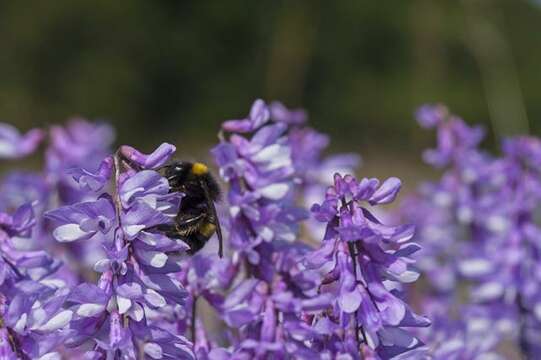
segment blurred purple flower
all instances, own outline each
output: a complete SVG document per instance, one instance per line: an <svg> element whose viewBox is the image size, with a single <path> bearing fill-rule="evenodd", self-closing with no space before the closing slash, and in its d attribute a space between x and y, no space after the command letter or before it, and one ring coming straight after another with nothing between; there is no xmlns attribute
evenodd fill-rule
<svg viewBox="0 0 541 360"><path fill-rule="evenodd" d="M36 223L33 210L31 204L23 204L12 214L0 213L0 336L2 340L0 347L0 351L10 358L37 358L50 353L67 335L66 326L71 317L71 312L63 310L62 306L69 291L61 280L50 277L60 267L60 262L52 258L44 251L30 251L19 248L19 244L15 240L29 237Z"/></svg>
<svg viewBox="0 0 541 360"><path fill-rule="evenodd" d="M56 187L62 204L70 204L85 200L87 195L92 195L93 190L88 187L80 187L75 181L71 173L72 169L81 168L80 172L86 172L93 173L97 171L102 160L110 154L110 147L114 139L114 131L109 125L102 123L90 123L83 119L76 118L69 121L65 127L53 126L50 130L50 144L46 151L46 174L48 181Z"/></svg>
<svg viewBox="0 0 541 360"><path fill-rule="evenodd" d="M274 101L269 105L270 118L277 122L282 122L293 125L299 125L304 124L307 120L308 115L304 109L295 109L291 110L286 107L280 102Z"/></svg>
<svg viewBox="0 0 541 360"><path fill-rule="evenodd" d="M24 204L17 209L13 214L0 213L0 289L9 292L12 286L18 282L27 279L40 280L44 278L57 270L61 264L60 261L52 259L45 251L41 250L32 251L28 250L23 242L25 240L30 241L31 233L36 223L32 206L29 204Z"/></svg>
<svg viewBox="0 0 541 360"><path fill-rule="evenodd" d="M36 149L42 141L45 135L43 131L39 129L32 129L23 135L14 127L8 124L0 123L0 158L11 159L17 159L28 155L35 151Z"/></svg>
<svg viewBox="0 0 541 360"><path fill-rule="evenodd" d="M486 357L492 359L505 359L497 351L498 346L503 338L512 334L516 319L511 308L504 308L498 305L489 307L483 306L452 304L453 300L448 298L442 299L433 298L424 300L423 305L434 324L428 329L419 329L419 337L423 339L429 347L429 352L433 359L450 359L448 358L471 360ZM454 319L449 309L461 315Z"/></svg>
<svg viewBox="0 0 541 360"><path fill-rule="evenodd" d="M41 172L11 172L1 182L0 208L5 211L12 211L25 203L32 203L35 213L36 225L30 237L24 238L24 246L26 250L35 249L45 249L66 254L68 260L66 269L62 270L67 276L69 271L75 270L80 271L79 276L84 272L84 265L94 260L99 251L99 247L94 247L94 242L86 242L81 245L64 245L61 250L55 245L50 233L48 222L43 219L43 212L49 209L50 207L88 200L104 171L99 172L98 166L101 159L109 153L109 146L113 139L113 131L108 125L100 124L92 124L80 119L76 119L69 122L65 127L57 126L50 127L48 134L40 130L34 130L23 136L15 136L13 131L7 131L11 135L6 138L13 140L13 144L18 143L21 148L21 155L34 149L42 138L48 135L50 140L46 149L46 160L45 169ZM81 167L79 174L69 174L74 167ZM98 176L92 176L94 171L98 171ZM14 238L14 242L20 243L19 238ZM74 177L80 182L81 186L74 181Z"/></svg>
<svg viewBox="0 0 541 360"><path fill-rule="evenodd" d="M540 248L535 240L541 232L535 220L541 197L540 167L541 141L530 137L519 137L507 139L502 144L503 153L502 157L493 157L477 148L483 134L479 128L466 126L464 122L440 108L423 108L424 116L441 117L434 124L438 133L438 148L430 152L431 163L436 166L447 166L440 181L423 185L416 196L408 200L402 212L404 218L415 223L419 230L416 239L424 248L419 254L418 266L428 276L430 287L424 290L445 309L439 313L450 313L449 305L457 302L456 287L460 279L466 279L471 283L468 300L487 313L484 322L490 326L505 321L508 313L516 320L506 322L512 329L504 333L500 331L481 352L489 352L511 334L517 334L516 343L526 357L536 353L541 335L541 318L535 309L541 308L541 289L539 285L538 268ZM472 339L468 331L470 322L466 321L449 337ZM435 331L448 327L443 316L436 315ZM474 355L460 355L473 359ZM438 114L427 114L428 109ZM433 336L429 341L435 341Z"/></svg>
<svg viewBox="0 0 541 360"><path fill-rule="evenodd" d="M262 126L269 120L270 116L270 111L264 101L258 98L253 104L250 111L249 115L245 119L237 120L229 120L224 122L222 126L224 130L231 132L237 132L241 133L250 132L254 131Z"/></svg>
<svg viewBox="0 0 541 360"><path fill-rule="evenodd" d="M416 111L415 116L420 126L427 129L436 127L442 123L449 115L449 111L444 105L440 104L430 105L432 104L427 104L422 106Z"/></svg>
<svg viewBox="0 0 541 360"><path fill-rule="evenodd" d="M436 127L438 140L436 149L427 149L423 155L425 161L431 165L438 167L443 167L454 161L460 161L465 158L476 156L477 147L484 137L485 133L482 127L470 127L461 119L455 116L449 114L448 110L442 105L425 105L419 109L416 115L419 123L424 127L429 128Z"/></svg>
<svg viewBox="0 0 541 360"><path fill-rule="evenodd" d="M14 171L8 173L2 180L0 184L0 209L3 211L11 211L26 203L33 203L40 214L49 204L49 197L50 189L44 178L39 173Z"/></svg>

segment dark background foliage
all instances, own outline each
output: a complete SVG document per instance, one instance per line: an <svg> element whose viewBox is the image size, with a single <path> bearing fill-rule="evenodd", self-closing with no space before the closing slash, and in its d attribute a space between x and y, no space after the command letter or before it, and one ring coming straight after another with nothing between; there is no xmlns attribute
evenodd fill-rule
<svg viewBox="0 0 541 360"><path fill-rule="evenodd" d="M523 0L311 1L175 1L171 0L87 1L56 0L52 1L0 1L0 118L23 128L60 122L73 115L110 120L118 130L119 142L133 144L148 149L163 140L175 142L183 152L192 156L202 153L214 141L219 124L223 119L244 116L254 98L279 99L291 106L308 108L314 126L332 135L335 149L360 152L369 160L371 154L384 157L418 159L420 150L431 143L431 135L418 129L411 116L415 108L425 102L444 102L469 121L485 123L490 135L489 146L502 135L528 131L538 135L541 131L541 52L540 41L541 3Z"/></svg>

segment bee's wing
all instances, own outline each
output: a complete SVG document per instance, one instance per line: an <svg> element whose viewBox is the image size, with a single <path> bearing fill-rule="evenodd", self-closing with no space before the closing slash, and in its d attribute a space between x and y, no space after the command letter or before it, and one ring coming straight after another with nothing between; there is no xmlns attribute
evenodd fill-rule
<svg viewBox="0 0 541 360"><path fill-rule="evenodd" d="M214 220L214 224L216 227L216 232L219 242L219 248L218 253L220 258L224 257L223 256L223 238L220 224L219 220L213 200L211 199L209 190L207 185L204 181L200 181L200 184L203 189L204 190L208 208Z"/></svg>

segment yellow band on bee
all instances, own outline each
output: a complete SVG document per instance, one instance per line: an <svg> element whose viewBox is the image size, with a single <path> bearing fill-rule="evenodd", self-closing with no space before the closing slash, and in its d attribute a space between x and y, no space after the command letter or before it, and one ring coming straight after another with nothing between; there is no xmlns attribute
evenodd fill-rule
<svg viewBox="0 0 541 360"><path fill-rule="evenodd" d="M208 237L212 236L214 233L216 229L216 226L213 224L209 222L206 223L201 226L201 227L199 231L203 236Z"/></svg>
<svg viewBox="0 0 541 360"><path fill-rule="evenodd" d="M198 162L197 162L193 164L192 168L192 172L196 175L202 175L207 173L208 172L208 168L205 164Z"/></svg>

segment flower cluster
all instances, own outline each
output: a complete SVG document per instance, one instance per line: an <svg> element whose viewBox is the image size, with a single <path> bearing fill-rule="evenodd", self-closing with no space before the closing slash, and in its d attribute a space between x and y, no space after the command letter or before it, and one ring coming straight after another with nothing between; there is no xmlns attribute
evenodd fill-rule
<svg viewBox="0 0 541 360"><path fill-rule="evenodd" d="M46 144L45 153L45 164L41 171L12 171L0 180L0 210L11 211L26 203L32 203L36 216L36 222L31 241L27 242L28 247L47 250L66 260L67 271L74 272L76 276L85 276L96 260L102 256L102 249L97 242L87 242L83 244L66 244L59 246L51 235L51 230L43 216L46 210L80 201L93 194L91 189L79 186L75 180L78 172L94 172L104 157L109 154L114 133L109 125L102 123L91 123L81 119L72 119L64 126L53 126L47 131L36 129L30 131L23 136L7 125L0 126L4 130L5 146L12 148L10 157L20 157L30 155L42 142Z"/></svg>
<svg viewBox="0 0 541 360"><path fill-rule="evenodd" d="M115 357L126 358L163 358L190 359L194 357L190 343L184 338L153 325L146 315L148 311L159 309L169 304L183 304L186 293L182 286L171 274L180 271L179 259L189 246L181 240L170 238L158 230L160 225L171 224L177 214L182 194L170 191L168 181L155 170L166 162L175 149L173 145L164 144L148 156L130 147L124 145L114 156L105 158L95 174L86 171L76 178L81 186L88 188L91 183L97 198L52 210L45 214L54 224L53 235L58 242L95 241L103 246L106 257L96 262L93 269L101 274L97 285L83 283L74 288L66 300L66 306L74 313L68 328L73 332L66 344L69 348L87 343L91 346L84 356L95 359ZM99 193L111 178L113 193Z"/></svg>
<svg viewBox="0 0 541 360"><path fill-rule="evenodd" d="M268 106L259 99L254 104L247 118L225 122L222 129L229 134L213 151L223 179L228 183L229 229L232 248L244 265L246 274L228 294L218 309L222 318L229 327L236 329L229 352L234 358L307 358L319 356L323 358L351 355L355 358L390 358L403 353L422 354L422 343L408 334L404 327L428 326L427 320L412 313L399 296L399 283L415 281L418 275L410 268L410 255L419 249L417 245L407 242L414 232L411 226L387 227L376 220L359 202L370 201L373 205L393 202L401 183L393 177L380 187L375 179L365 180L360 184L350 176L334 176L335 185L328 190L323 205L313 207L314 219L325 223L326 229L321 248L316 250L300 239L298 223L306 217L296 203L310 201L316 193L322 196L334 170L350 171L358 164L358 156L346 155L325 158L320 154L328 144L328 137L304 126L306 115L300 111L290 111L277 102ZM310 233L315 236L320 233L308 222Z"/></svg>
<svg viewBox="0 0 541 360"><path fill-rule="evenodd" d="M363 179L359 182L351 175L342 176L336 173L334 180L334 185L328 188L323 202L312 207L316 219L327 224L326 233L321 248L308 256L308 263L322 272L324 276L321 291L331 293L334 300L331 312L323 315L316 321L341 329L341 334L334 334L321 341L322 350L338 345L344 348L352 347L352 338L367 345L383 358L389 358L398 354L414 351L416 356L420 356L423 350L422 343L404 329L406 327L421 327L430 325L428 320L413 313L400 297L401 284L415 281L419 275L411 266L413 262L411 255L419 250L419 245L409 242L413 234L414 228L409 225L390 226L382 224L367 207L391 203L395 198L402 183L396 178L390 178L381 184L377 179Z"/></svg>
<svg viewBox="0 0 541 360"><path fill-rule="evenodd" d="M21 134L16 128L8 124L2 123L0 126L0 158L5 159L17 159L28 155L34 152L44 138L44 134L42 130L38 129L33 129L25 134Z"/></svg>
<svg viewBox="0 0 541 360"><path fill-rule="evenodd" d="M85 200L86 195L92 195L92 187L80 187L73 178L71 172L84 170L91 173L96 171L101 161L111 153L110 149L115 136L113 129L106 123L92 123L76 118L69 121L65 127L59 126L52 126L49 131L50 135L50 144L45 151L46 159L45 169L47 180L51 186L55 188L60 204L69 204Z"/></svg>
<svg viewBox="0 0 541 360"><path fill-rule="evenodd" d="M226 245L224 258L215 253L213 236L202 250L193 249L179 222L191 197L188 186L183 194L167 175L176 147L165 142L148 154L126 145L111 151L114 133L109 125L76 119L61 126L22 132L0 123L0 159L19 160L43 147L45 164L40 172L12 171L0 180L0 358L10 359L237 359L457 359L504 358L499 352L509 343L525 357L535 358L541 344L541 255L539 215L541 200L541 139L523 136L504 139L499 156L479 149L485 132L453 115L442 105L426 105L416 113L420 125L437 130L437 147L424 152L424 161L443 172L440 179L423 183L393 211L385 206L395 202L402 184L398 178L379 179L354 177L360 158L352 154L326 155L330 137L310 128L304 110L290 110L280 103L256 100L247 117L223 122L218 143L211 151L224 184L223 200L215 202Z"/></svg>
<svg viewBox="0 0 541 360"><path fill-rule="evenodd" d="M285 123L270 122L270 112L265 103L259 100L254 103L247 119L226 121L223 125L224 131L233 132L227 141L225 139L211 151L220 169L220 174L229 187L227 197L230 219L230 241L233 249L242 253L248 263L257 266L253 271L261 270L257 276L268 279L273 275L272 253L281 247L285 248L297 239L298 224L306 215L304 210L295 206L293 194L295 182L295 169L292 162L291 149L288 143L287 132L288 128ZM242 135L248 132L254 133L250 138Z"/></svg>
<svg viewBox="0 0 541 360"><path fill-rule="evenodd" d="M307 270L302 264L302 260L310 248L298 240L299 222L307 217L306 211L295 204L295 194L299 176L293 159L291 127L304 122L303 112L291 112L278 103L270 107L258 99L254 104L247 119L226 121L223 125L223 130L230 134L212 151L219 166L221 176L228 184L227 200L230 206L229 217L229 239L239 263L244 265L246 276L238 281L219 308L222 317L228 326L239 330L235 337L234 344L228 351L236 358L263 358L270 356L279 358L312 356L316 354L310 345L316 335L304 318L312 312L320 311L329 305L329 298L316 293L320 280L316 273Z"/></svg>
<svg viewBox="0 0 541 360"><path fill-rule="evenodd" d="M484 132L478 127L470 127L461 119L452 115L441 105L428 105L421 108L417 114L421 126L437 129L438 147L425 153L425 159L429 164L445 169L440 181L423 184L418 193L406 202L402 212L404 218L415 223L419 229L417 241L424 246L417 264L430 281L428 302L439 302L438 307L448 314L458 310L463 312L484 307L471 322L465 321L453 332L466 340L462 342L462 351L478 349L478 355L488 352L486 337L469 336L469 327L484 315L484 323L501 330L492 332L498 336L487 343L495 347L506 336L514 337L521 352L527 356L536 353L541 335L541 320L536 313L540 294L538 271L539 261L538 227L536 217L540 202L541 186L539 161L541 153L541 141L531 137L507 138L503 143L501 157L492 156L478 148ZM460 304L456 289L463 283L469 283L468 301L476 305ZM435 323L435 328L450 329L454 327ZM436 311L434 319L444 320ZM435 331L425 335L434 339ZM455 333L460 327L462 335Z"/></svg>
<svg viewBox="0 0 541 360"><path fill-rule="evenodd" d="M12 214L0 213L0 352L6 359L25 358L38 358L50 356L54 356L53 351L69 334L64 327L71 318L71 312L62 308L65 299L69 291L62 280L52 277L60 264L43 251L29 251L25 249L24 242L28 240L35 225L34 213L31 204L25 204L20 207Z"/></svg>

